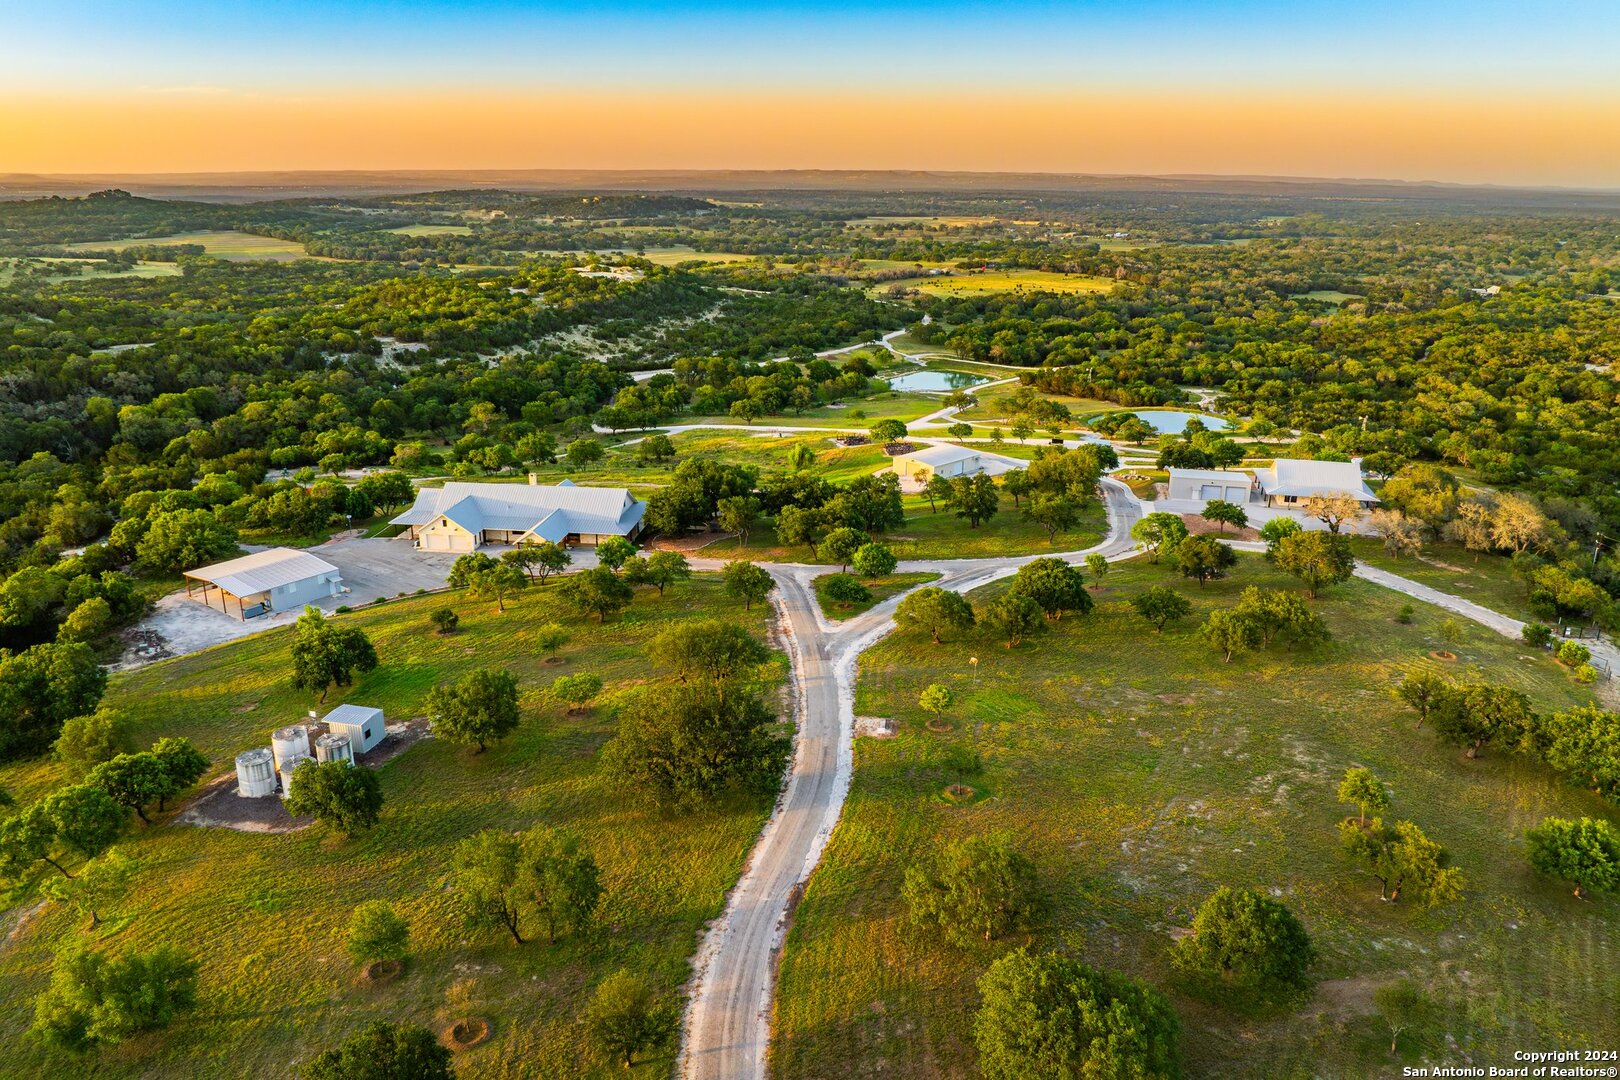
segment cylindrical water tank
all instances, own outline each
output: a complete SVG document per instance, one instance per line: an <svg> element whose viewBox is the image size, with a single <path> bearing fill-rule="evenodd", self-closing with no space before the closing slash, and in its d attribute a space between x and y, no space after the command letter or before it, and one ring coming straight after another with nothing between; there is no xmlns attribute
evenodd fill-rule
<svg viewBox="0 0 1620 1080"><path fill-rule="evenodd" d="M316 757L319 762L339 761L340 762L353 762L353 751L350 739L345 735L334 733L328 733L317 738L315 742Z"/></svg>
<svg viewBox="0 0 1620 1080"><path fill-rule="evenodd" d="M258 798L273 795L276 790L276 774L271 750L261 747L242 752L235 758L238 781L238 795L245 798Z"/></svg>
<svg viewBox="0 0 1620 1080"><path fill-rule="evenodd" d="M271 745L277 770L287 776L291 770L290 759L306 757L310 756L309 729L300 723L279 729L273 733Z"/></svg>

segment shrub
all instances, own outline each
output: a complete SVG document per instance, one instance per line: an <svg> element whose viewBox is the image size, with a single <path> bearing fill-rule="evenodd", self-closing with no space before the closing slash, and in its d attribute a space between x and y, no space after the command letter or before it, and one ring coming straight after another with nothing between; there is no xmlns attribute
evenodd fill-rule
<svg viewBox="0 0 1620 1080"><path fill-rule="evenodd" d="M1566 640L1560 643L1557 649L1556 656L1560 663L1571 668L1577 668L1590 661L1591 653L1588 647L1576 641Z"/></svg>
<svg viewBox="0 0 1620 1080"><path fill-rule="evenodd" d="M437 632L442 635L448 635L454 633L459 625L459 615L453 610L446 607L434 610L429 617Z"/></svg>
<svg viewBox="0 0 1620 1080"><path fill-rule="evenodd" d="M402 960L406 953L409 935L408 924L387 901L374 900L361 903L352 914L346 946L348 951L357 963L363 964L378 960Z"/></svg>
<svg viewBox="0 0 1620 1080"><path fill-rule="evenodd" d="M1539 648L1546 648L1552 641L1552 629L1543 623L1531 621L1525 624L1521 632L1522 639L1529 646Z"/></svg>

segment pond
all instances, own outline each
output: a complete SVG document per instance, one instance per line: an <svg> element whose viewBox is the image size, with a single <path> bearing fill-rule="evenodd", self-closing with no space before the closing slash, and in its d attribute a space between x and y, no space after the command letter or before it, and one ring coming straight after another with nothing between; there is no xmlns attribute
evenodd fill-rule
<svg viewBox="0 0 1620 1080"><path fill-rule="evenodd" d="M947 392L979 385L990 380L983 377L963 372L931 369L926 369L903 374L890 380L890 385L893 390L924 392Z"/></svg>
<svg viewBox="0 0 1620 1080"><path fill-rule="evenodd" d="M1189 421L1195 417L1202 421L1206 428L1213 431L1226 429L1231 426L1227 421L1219 417L1201 413L1167 410L1139 409L1129 411L1162 434L1181 434Z"/></svg>

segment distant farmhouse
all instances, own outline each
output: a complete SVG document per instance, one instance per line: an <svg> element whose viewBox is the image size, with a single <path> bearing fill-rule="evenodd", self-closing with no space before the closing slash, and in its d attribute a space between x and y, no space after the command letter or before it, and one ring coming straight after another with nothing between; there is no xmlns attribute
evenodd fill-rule
<svg viewBox="0 0 1620 1080"><path fill-rule="evenodd" d="M340 569L307 552L289 548L275 548L185 572L187 596L229 615L242 620L274 612L296 610L317 600L333 596L343 591Z"/></svg>
<svg viewBox="0 0 1620 1080"><path fill-rule="evenodd" d="M531 474L529 485L451 481L442 487L421 489L413 506L390 522L404 527L417 548L425 551L470 552L484 544L521 544L547 541L564 545L594 545L607 536L634 538L641 530L646 504L634 498L626 488L580 487L567 480L557 485L538 485Z"/></svg>
<svg viewBox="0 0 1620 1080"><path fill-rule="evenodd" d="M983 470L981 455L976 451L961 446L934 445L896 456L893 460L893 468L898 475L924 484L935 475L947 478L977 474Z"/></svg>

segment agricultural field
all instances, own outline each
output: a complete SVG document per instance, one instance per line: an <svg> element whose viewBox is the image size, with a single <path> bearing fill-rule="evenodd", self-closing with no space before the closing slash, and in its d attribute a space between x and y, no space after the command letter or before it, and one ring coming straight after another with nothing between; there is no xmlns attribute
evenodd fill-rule
<svg viewBox="0 0 1620 1080"><path fill-rule="evenodd" d="M181 274L181 268L175 263L139 261L132 267L114 267L100 259L50 258L19 258L0 258L0 283L10 283L25 277L52 283L100 279L172 277Z"/></svg>
<svg viewBox="0 0 1620 1080"><path fill-rule="evenodd" d="M491 1039L456 1056L459 1077L624 1076L625 1070L592 1057L577 1035L576 1014L585 995L606 974L624 966L646 974L670 997L685 982L700 928L718 912L767 813L767 806L738 804L672 816L640 807L598 773L597 751L615 729L615 707L625 693L654 677L641 648L657 630L683 619L723 616L763 635L767 610L748 611L724 597L714 577L672 585L664 599L643 588L629 611L599 626L565 608L554 584L524 592L503 614L462 594L415 597L340 616L370 634L382 664L321 706L288 683L289 631L279 630L114 677L106 702L131 717L143 745L160 736L189 736L214 762L211 775L229 771L234 753L267 742L270 730L346 700L382 707L394 722L417 716L428 689L475 667L506 667L520 682L522 726L484 753L428 737L381 767L384 809L378 827L347 841L318 826L281 835L195 827L164 814L121 846L143 864L132 890L91 938L106 948L181 946L199 957L204 1006L161 1033L134 1039L102 1054L95 1075L113 1077L288 1075L298 1064L374 1019L408 1020L439 1031L469 1010L492 1023ZM521 829L540 822L575 830L602 867L606 898L591 936L547 946L544 936L519 947L495 932L465 930L445 887L452 845L486 827ZM81 919L59 907L19 895L0 954L0 1039L8 1045L7 1075L82 1075L88 1064L25 1036L33 997L45 986L54 949L76 935ZM354 905L374 897L392 901L411 924L411 954L402 977L380 988L361 985L341 943ZM23 803L69 778L65 766L42 761L5 767L0 779ZM554 676L596 672L606 685L589 712L576 718L548 689ZM573 636L550 665L533 640L538 626L556 620ZM447 638L430 631L428 613L444 605L460 613L461 630ZM630 1075L667 1076L673 1050L650 1059Z"/></svg>
<svg viewBox="0 0 1620 1080"><path fill-rule="evenodd" d="M977 1073L970 1035L977 977L995 957L1021 944L1064 948L1166 990L1180 1014L1189 1077L1369 1077L1442 1052L1449 1061L1508 1061L1522 1047L1620 1043L1620 986L1612 977L1620 944L1620 901L1575 902L1564 885L1536 876L1525 862L1523 832L1547 815L1613 817L1612 809L1524 758L1493 750L1472 761L1425 730L1388 693L1407 669L1429 666L1459 680L1485 679L1524 690L1542 711L1591 701L1590 694L1550 660L1470 623L1448 664L1431 660L1444 614L1422 605L1411 626L1395 621L1404 597L1355 580L1311 603L1335 637L1311 652L1242 653L1228 665L1199 636L1198 622L1249 584L1298 588L1256 556L1245 556L1230 578L1201 587L1139 559L1114 566L1096 593L1097 611L1053 624L1011 652L987 632L956 633L936 647L922 634L898 631L862 656L856 713L898 721L896 737L858 741L851 795L822 862L809 882L784 948L774 1026L773 1075L786 1078L839 1076L968 1077ZM1278 1013L1236 1013L1185 992L1165 959L1174 932L1212 890L1223 884L1267 890L1299 914L1320 953L1312 1000ZM962 950L907 926L899 893L905 867L946 839L1004 832L1036 864L1048 911L1028 932ZM1336 786L1349 765L1370 766L1391 788L1395 810L1446 847L1467 878L1464 898L1437 911L1380 903L1377 882L1354 870L1338 850ZM1372 991L1404 974L1431 986L1444 1011L1430 1038L1404 1040L1401 1059L1390 1058L1388 1033L1372 1011ZM1155 582L1175 586L1195 604L1195 614L1158 635L1128 607L1129 596ZM959 778L945 757L959 743L982 756L969 804L948 802L942 792ZM952 688L951 733L928 732L917 697L932 682ZM1006 586L992 585L971 595L980 604Z"/></svg>
<svg viewBox="0 0 1620 1080"><path fill-rule="evenodd" d="M201 244L208 255L230 261L290 261L306 257L303 244L297 242L230 230L200 230L157 237L146 237L113 241L96 241L67 245L72 250L123 250L130 247L169 246Z"/></svg>
<svg viewBox="0 0 1620 1080"><path fill-rule="evenodd" d="M735 253L699 251L688 247L675 246L671 247L649 247L637 253L637 257L661 266L673 266L689 262L712 263L748 262L756 256Z"/></svg>
<svg viewBox="0 0 1620 1080"><path fill-rule="evenodd" d="M948 228L959 228L992 224L998 220L992 217L963 215L877 215L848 220L848 224L856 227L867 226L910 226Z"/></svg>
<svg viewBox="0 0 1620 1080"><path fill-rule="evenodd" d="M1317 300L1336 305L1365 300L1364 296L1336 290L1313 290L1300 294L1291 295L1290 299L1302 299Z"/></svg>
<svg viewBox="0 0 1620 1080"><path fill-rule="evenodd" d="M1106 293L1113 288L1114 282L1108 278L1057 273L1046 271L1018 269L1014 270L959 271L949 275L929 276L886 282L876 288L887 289L896 286L914 289L928 295L948 297L1019 291L1081 294L1088 293Z"/></svg>

